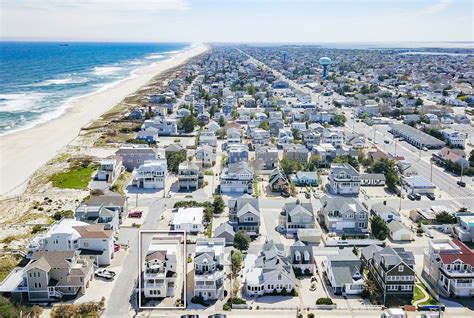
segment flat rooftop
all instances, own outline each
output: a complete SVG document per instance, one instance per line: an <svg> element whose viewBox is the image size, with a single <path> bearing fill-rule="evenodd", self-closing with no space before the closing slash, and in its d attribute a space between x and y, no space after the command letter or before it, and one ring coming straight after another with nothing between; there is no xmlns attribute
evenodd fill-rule
<svg viewBox="0 0 474 318"><path fill-rule="evenodd" d="M435 146L442 146L446 143L430 135L425 133L422 131L408 125L404 124L394 124L391 126L391 130L395 130L400 134L402 134L411 139L417 140L424 145Z"/></svg>

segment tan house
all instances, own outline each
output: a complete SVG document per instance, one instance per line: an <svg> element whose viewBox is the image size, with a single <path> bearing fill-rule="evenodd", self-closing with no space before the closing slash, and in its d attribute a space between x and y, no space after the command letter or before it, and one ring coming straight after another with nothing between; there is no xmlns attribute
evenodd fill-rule
<svg viewBox="0 0 474 318"><path fill-rule="evenodd" d="M24 274L24 278L26 281L28 293L28 299L31 301L45 301L58 300L66 296L75 296L84 294L86 289L93 278L93 269L92 262L79 257L79 251L42 251L33 253L30 263L25 267Z"/></svg>

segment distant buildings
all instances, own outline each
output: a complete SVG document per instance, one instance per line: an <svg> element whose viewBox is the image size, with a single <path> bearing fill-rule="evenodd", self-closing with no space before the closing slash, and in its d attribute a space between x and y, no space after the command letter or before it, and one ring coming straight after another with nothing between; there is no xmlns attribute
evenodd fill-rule
<svg viewBox="0 0 474 318"><path fill-rule="evenodd" d="M442 131L441 129L442 136L448 141L450 145L464 149L465 145L465 142L467 138L467 134L451 129L443 129Z"/></svg>

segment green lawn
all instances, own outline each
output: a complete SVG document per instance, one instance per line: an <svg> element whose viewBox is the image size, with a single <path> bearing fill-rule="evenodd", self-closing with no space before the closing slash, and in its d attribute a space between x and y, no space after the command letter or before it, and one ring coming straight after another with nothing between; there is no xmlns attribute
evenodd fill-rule
<svg viewBox="0 0 474 318"><path fill-rule="evenodd" d="M20 259L17 256L13 255L4 255L0 257L0 281L1 283L15 267L20 263Z"/></svg>
<svg viewBox="0 0 474 318"><path fill-rule="evenodd" d="M86 190L91 179L93 173L96 169L96 165L90 165L86 167L74 167L67 171L54 174L51 178L54 187L60 188L81 189Z"/></svg>
<svg viewBox="0 0 474 318"><path fill-rule="evenodd" d="M429 299L426 301L418 304L419 306L426 305L434 305L438 304L438 303L424 287L424 286L420 284L416 284L415 286L414 295L412 300L412 304L416 301L424 298L424 294L421 290L421 288L423 288L429 296Z"/></svg>

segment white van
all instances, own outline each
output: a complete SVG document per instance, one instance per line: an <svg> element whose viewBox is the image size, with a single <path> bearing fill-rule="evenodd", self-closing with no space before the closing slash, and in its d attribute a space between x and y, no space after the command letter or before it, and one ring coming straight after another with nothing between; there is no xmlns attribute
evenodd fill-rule
<svg viewBox="0 0 474 318"><path fill-rule="evenodd" d="M403 309L395 308L391 308L385 310L380 317L381 318L407 318L407 314L406 313Z"/></svg>

